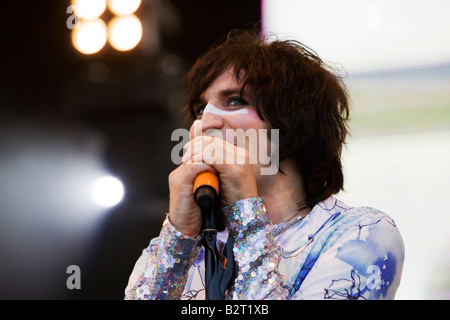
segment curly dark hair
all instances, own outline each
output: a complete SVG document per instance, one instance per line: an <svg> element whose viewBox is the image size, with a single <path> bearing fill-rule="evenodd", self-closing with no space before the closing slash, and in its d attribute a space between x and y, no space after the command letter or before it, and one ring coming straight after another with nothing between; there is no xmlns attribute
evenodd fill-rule
<svg viewBox="0 0 450 320"><path fill-rule="evenodd" d="M269 129L279 129L280 144L279 155L280 164L285 159L292 159L302 177L305 190L305 203L298 205L312 208L315 204L342 190L344 182L341 159L341 152L348 133L349 106L347 91L342 79L311 50L300 42L275 40L271 41L258 32L243 30L236 30L229 33L225 41L213 47L200 57L186 75L187 95L187 104L184 109L186 116L193 120L196 116L195 107L204 91L211 85L214 80L230 67L234 70L236 78L241 85L241 97L246 89L250 91L256 102L256 108L259 116L267 125Z"/></svg>

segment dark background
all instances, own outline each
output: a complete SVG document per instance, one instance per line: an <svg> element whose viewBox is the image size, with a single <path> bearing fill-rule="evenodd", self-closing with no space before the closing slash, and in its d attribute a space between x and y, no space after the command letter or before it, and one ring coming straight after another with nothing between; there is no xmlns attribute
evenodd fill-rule
<svg viewBox="0 0 450 320"><path fill-rule="evenodd" d="M160 0L144 0L136 14L143 20L150 19L154 24L144 24L144 39L137 48L129 52L117 52L107 45L97 54L83 55L73 48L66 22L70 15L66 11L70 1L3 1L1 13L0 111L0 181L4 181L0 193L0 299L122 299L127 281L136 260L151 238L157 236L168 206L167 176L175 167L170 158L170 152L176 142L171 141L171 132L177 128L188 128L179 111L184 102L183 89L183 75L202 52L222 39L234 28L250 28L261 22L260 1ZM13 172L1 170L2 166L18 148L34 150L37 155L54 142L64 148L67 158L74 149L78 153L94 149L104 166L124 182L127 197L120 204L106 213L87 240L85 233L74 232L70 236L39 216L45 209L39 200L32 202L33 194L43 187L40 179L33 179L27 183L20 183L24 171ZM11 205L11 183L27 191L21 202L29 202L33 209L25 213ZM81 268L81 290L69 290L66 286L66 268L73 263ZM53 172L51 166L33 176L45 178ZM61 218L65 210L58 209L54 216ZM2 176L2 172L13 177L11 181ZM59 162L54 162L54 171L58 172ZM53 198L59 195L49 193L48 197ZM22 214L24 219L13 220ZM39 226L36 221L48 226ZM32 222L28 217L34 214Z"/></svg>

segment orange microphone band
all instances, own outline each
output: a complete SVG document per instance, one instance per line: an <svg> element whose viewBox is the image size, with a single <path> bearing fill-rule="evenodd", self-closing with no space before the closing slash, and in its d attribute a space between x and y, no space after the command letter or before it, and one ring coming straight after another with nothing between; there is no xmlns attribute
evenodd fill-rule
<svg viewBox="0 0 450 320"><path fill-rule="evenodd" d="M215 190L217 195L219 192L219 180L216 174L209 172L203 172L198 175L194 181L194 185L193 190L194 195L197 189L203 186L207 186L211 187Z"/></svg>

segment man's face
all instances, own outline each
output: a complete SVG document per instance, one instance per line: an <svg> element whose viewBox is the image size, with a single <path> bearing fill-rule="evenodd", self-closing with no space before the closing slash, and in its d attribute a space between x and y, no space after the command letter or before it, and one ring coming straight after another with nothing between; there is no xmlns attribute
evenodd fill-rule
<svg viewBox="0 0 450 320"><path fill-rule="evenodd" d="M233 68L229 68L214 81L200 97L200 104L194 107L197 117L190 129L190 135L191 139L198 136L203 135L219 136L224 140L238 147L247 149L250 157L250 162L254 167L256 176L260 176L261 170L262 154L270 157L271 148L270 141L267 136L267 125L258 115L256 109L254 100L248 92L244 92L244 96L240 97L241 86L237 81L234 73Z"/></svg>
<svg viewBox="0 0 450 320"><path fill-rule="evenodd" d="M197 120L201 121L202 131L204 133L211 129L220 130L225 138L227 129L242 129L245 131L248 129L258 130L266 127L265 123L261 120L256 111L252 97L246 91L241 99L240 92L241 87L236 80L233 68L229 68L217 78L205 92L201 95L200 99L201 103L194 107L197 115ZM191 138L193 135L193 125L191 128Z"/></svg>

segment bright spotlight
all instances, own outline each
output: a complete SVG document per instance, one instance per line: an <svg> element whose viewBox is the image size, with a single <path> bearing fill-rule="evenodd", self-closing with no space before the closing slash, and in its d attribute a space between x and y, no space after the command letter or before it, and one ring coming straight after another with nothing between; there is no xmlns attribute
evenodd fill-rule
<svg viewBox="0 0 450 320"><path fill-rule="evenodd" d="M74 7L75 14L80 18L86 20L96 19L102 15L106 8L106 0L72 0L72 4Z"/></svg>
<svg viewBox="0 0 450 320"><path fill-rule="evenodd" d="M134 15L130 15L128 16L118 16L112 19L108 25L108 40L112 47L120 51L127 51L132 49L137 46L140 41L142 37L142 25L139 19Z"/></svg>
<svg viewBox="0 0 450 320"><path fill-rule="evenodd" d="M93 54L97 52L103 48L106 43L107 39L107 28L105 23L100 18L95 20L81 20L77 23L72 31L72 42L75 48L79 51L84 54Z"/></svg>
<svg viewBox="0 0 450 320"><path fill-rule="evenodd" d="M124 189L123 185L120 180L114 177L110 176L105 176L98 179L95 183L92 190L94 199L100 206L105 207L112 207L116 205L123 199L124 193Z"/></svg>
<svg viewBox="0 0 450 320"><path fill-rule="evenodd" d="M108 6L111 12L112 12L116 15L120 16L133 14L139 7L141 3L141 0L109 0L108 2Z"/></svg>

